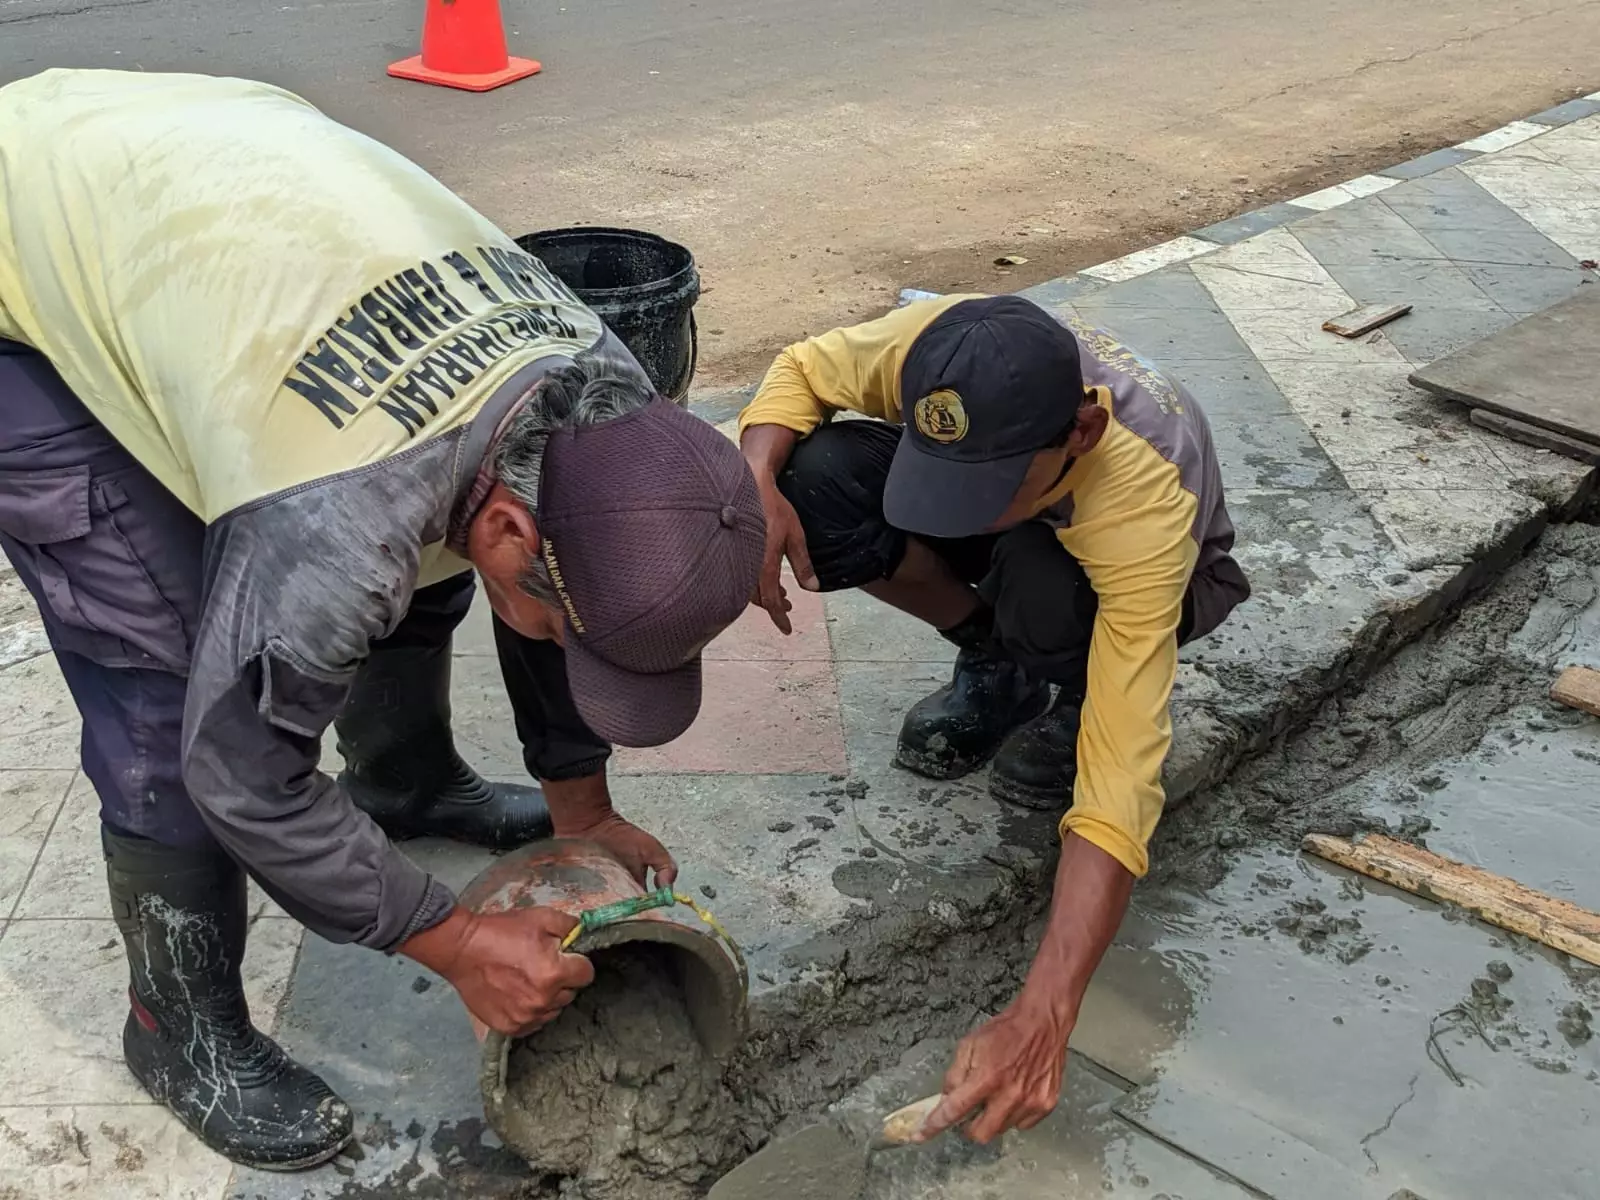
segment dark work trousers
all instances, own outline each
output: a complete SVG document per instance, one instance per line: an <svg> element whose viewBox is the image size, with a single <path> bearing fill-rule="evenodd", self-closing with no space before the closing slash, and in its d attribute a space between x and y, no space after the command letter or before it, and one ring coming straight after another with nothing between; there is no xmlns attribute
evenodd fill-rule
<svg viewBox="0 0 1600 1200"><path fill-rule="evenodd" d="M1064 698L1080 702L1087 689L1088 654L1099 601L1085 572L1047 524L1035 519L1003 532L958 539L918 536L993 610L994 640L1005 653L1036 678L1059 685ZM799 443L778 479L779 490L794 505L803 527L812 563L824 591L859 587L888 578L901 564L910 535L886 522L882 500L890 466L902 433L899 426L868 420L847 420L825 425ZM1186 597L1179 641L1186 640L1191 608Z"/></svg>
<svg viewBox="0 0 1600 1200"><path fill-rule="evenodd" d="M0 545L35 599L66 683L82 716L81 762L100 799L102 819L115 832L177 846L204 846L213 840L183 785L180 743L189 659L200 616L205 526L99 425L40 354L0 340ZM528 767L539 778L560 779L592 774L604 763L610 748L586 728L570 697L560 646L522 638L496 620L494 633ZM416 591L409 611L391 636L371 646L369 662L387 649L446 645L471 605L475 577L466 573Z"/></svg>

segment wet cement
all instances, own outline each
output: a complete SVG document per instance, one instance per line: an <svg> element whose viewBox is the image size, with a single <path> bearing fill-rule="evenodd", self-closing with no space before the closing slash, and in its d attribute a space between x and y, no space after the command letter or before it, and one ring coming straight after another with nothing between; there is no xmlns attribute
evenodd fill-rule
<svg viewBox="0 0 1600 1200"><path fill-rule="evenodd" d="M703 1194L705 1187L750 1150L733 1096L722 1083L720 1065L704 1051L694 1031L671 948L633 943L595 953L596 979L552 1025L512 1047L506 1072L506 1099L494 1124L497 1134L547 1180L528 1188L528 1196L548 1195L552 1179L560 1196L580 1200L683 1200Z"/></svg>
<svg viewBox="0 0 1600 1200"><path fill-rule="evenodd" d="M1599 833L1592 818L1600 771L1600 723L1551 706L1545 694L1558 666L1600 657L1600 528L1558 526L1492 587L1236 774L1169 817L1152 848L1155 866L1083 1006L1063 1105L1048 1122L981 1157L957 1141L871 1161L864 1200L1117 1195L1368 1197L1500 1194L1591 1195L1586 1135L1600 1115L1600 1050L1592 1032L1600 972L1446 909L1301 856L1297 844L1305 832L1383 829L1593 906ZM841 981L816 1007L876 1010L805 1040L806 1012L789 1010L771 1027L749 1090L796 1114L818 1087L886 1111L916 1088L883 1094L895 1045L943 1044L1009 997L1038 933L1036 897L1046 889L1050 863L1019 853L996 861L1016 882L1001 900L970 904L957 876L925 881L862 861L834 875L839 890L884 906L833 952L817 941L805 953L837 968ZM807 1170L806 1135L791 1115L774 1137L796 1139L786 1170ZM919 912L925 921L893 933L894 912ZM851 1070L874 1062L884 1070L856 1086ZM929 923L944 925L944 940L927 939ZM1014 843L1043 845L1019 828Z"/></svg>
<svg viewBox="0 0 1600 1200"><path fill-rule="evenodd" d="M1432 629L1361 684L1327 702L1306 730L1280 739L1262 755L1164 821L1154 846L1152 881L1165 885L1203 887L1220 881L1233 850L1266 841L1294 850L1309 831L1345 835L1372 828L1460 856L1590 906L1600 904L1600 893L1578 901L1574 881L1582 874L1576 861L1548 875L1530 867L1530 857L1585 844L1550 827L1559 812L1578 823L1584 810L1582 778L1595 764L1583 756L1594 753L1582 735L1567 748L1561 731L1591 727L1592 720L1547 700L1557 667L1600 656L1600 526L1574 524L1552 527L1529 554L1450 620ZM1457 841L1439 840L1434 829L1457 805L1431 806L1428 799L1470 778L1489 785L1469 803L1474 814L1491 805L1505 818L1496 828L1496 842L1508 847L1534 829L1536 841L1519 853L1507 850L1496 867ZM1495 745L1479 746L1489 728L1510 715ZM1478 767L1472 770L1460 760L1469 754ZM1545 813L1530 826L1521 816Z"/></svg>

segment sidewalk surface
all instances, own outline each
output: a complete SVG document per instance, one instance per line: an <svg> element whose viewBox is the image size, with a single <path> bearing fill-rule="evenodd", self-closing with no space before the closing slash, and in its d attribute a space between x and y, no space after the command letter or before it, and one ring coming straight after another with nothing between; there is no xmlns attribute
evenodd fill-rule
<svg viewBox="0 0 1600 1200"><path fill-rule="evenodd" d="M1030 291L1045 306L1111 333L1186 383L1211 417L1254 599L1219 631L1184 654L1168 778L1173 806L1210 785L1415 636L1516 555L1591 484L1585 468L1487 434L1405 381L1409 371L1600 280L1578 262L1600 255L1600 94L1419 160L1221 224ZM1575 1195L1599 1194L1586 1151L1600 1122L1598 1043L1552 1037L1500 1053L1450 1042L1459 1088L1425 1053L1431 1018L1460 999L1489 959L1512 959L1531 1030L1576 996L1600 997L1595 979L1473 925L1262 848L1246 848L1215 879L1147 884L1079 1023L1067 1097L1056 1117L997 1156L948 1147L937 1186L884 1179L882 1195L1281 1197ZM989 799L983 778L936 786L888 765L903 710L945 680L951 656L941 639L859 594L797 595L794 637L781 638L754 612L708 650L705 711L689 735L665 749L618 754L614 790L621 810L661 835L750 953L764 1060L741 1067L757 1113L828 1103L885 1068L915 1075L1013 986L1053 829ZM243 1198L512 1195L520 1169L483 1134L475 1042L453 994L409 963L317 941L262 899L246 966L256 1018L357 1107L363 1156L294 1178L231 1170L147 1101L119 1061L126 967L105 902L94 796L77 770L77 717L20 585L6 572L0 591L0 1197ZM1456 824L1441 848L1598 907L1592 863L1599 846L1581 768L1539 791L1540 807L1570 817L1532 825L1567 848L1545 879L1499 853L1506 822ZM456 729L464 752L490 777L520 779L520 758L481 610L456 646ZM1600 559L1584 592L1584 545L1559 560L1572 586L1532 623L1551 628L1518 662L1600 660ZM1591 722L1500 755L1506 790L1555 759L1600 763L1600 735ZM1414 303L1412 315L1354 342L1321 332L1322 320L1379 301ZM443 844L415 846L416 857L456 886L475 875L487 857ZM1427 779L1428 813L1448 825L1450 787L1493 770L1452 766Z"/></svg>

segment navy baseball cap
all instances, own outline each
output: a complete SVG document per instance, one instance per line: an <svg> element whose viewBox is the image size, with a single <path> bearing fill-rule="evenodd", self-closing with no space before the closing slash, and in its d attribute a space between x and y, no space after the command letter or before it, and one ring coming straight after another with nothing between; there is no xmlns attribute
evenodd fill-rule
<svg viewBox="0 0 1600 1200"><path fill-rule="evenodd" d="M1071 427L1084 397L1077 342L1072 333L1036 304L1014 295L963 300L936 317L913 342L901 370L900 391L904 428L885 487L884 512L889 524L912 533L952 539L986 532L1011 504L1037 452L1060 442Z"/></svg>

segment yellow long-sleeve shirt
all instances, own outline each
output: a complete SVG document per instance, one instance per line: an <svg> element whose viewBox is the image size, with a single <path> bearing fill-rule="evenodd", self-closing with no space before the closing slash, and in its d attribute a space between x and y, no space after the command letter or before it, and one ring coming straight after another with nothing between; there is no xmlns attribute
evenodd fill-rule
<svg viewBox="0 0 1600 1200"><path fill-rule="evenodd" d="M1061 544L1082 564L1100 602L1090 647L1087 696L1082 711L1074 802L1061 822L1141 877L1148 869L1147 846L1165 802L1160 773L1171 743L1170 697L1176 674L1179 624L1189 595L1193 638L1211 631L1250 593L1242 572L1230 556L1235 531L1225 509L1220 471L1205 416L1184 389L1106 333L1067 321L1079 340L1084 384L1110 415L1106 433L1094 450L1077 461L1035 514L1055 526ZM972 296L957 295L911 304L875 321L822 334L784 349L740 418L740 428L775 424L807 436L831 410L849 410L893 423L901 422L900 372L911 346L936 315Z"/></svg>

